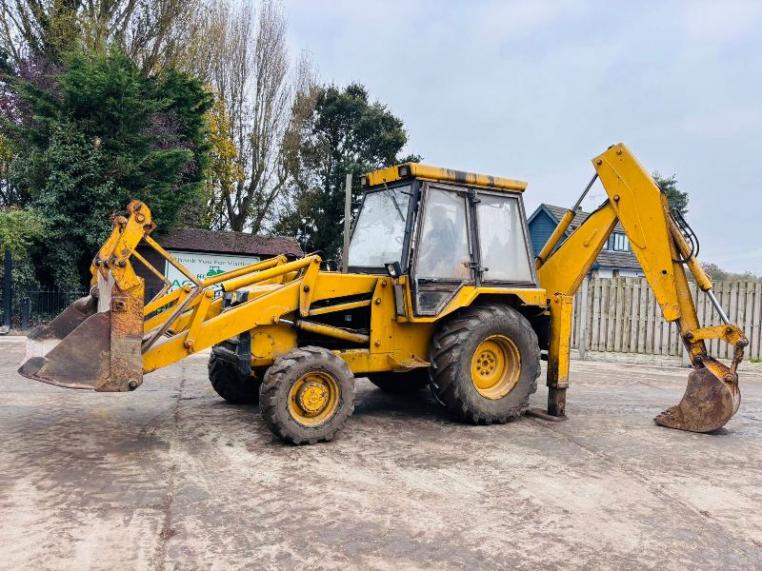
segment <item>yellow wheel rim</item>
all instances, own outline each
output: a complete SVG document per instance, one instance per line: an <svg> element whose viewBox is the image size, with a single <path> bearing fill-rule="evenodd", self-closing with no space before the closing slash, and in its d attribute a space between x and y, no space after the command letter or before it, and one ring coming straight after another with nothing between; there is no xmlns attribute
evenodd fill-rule
<svg viewBox="0 0 762 571"><path fill-rule="evenodd" d="M319 371L314 371L305 374L298 378L289 391L288 406L290 414L296 421L305 426L312 427L320 425L330 419L335 413L338 408L340 397L340 388L335 378L327 372Z"/></svg>
<svg viewBox="0 0 762 571"><path fill-rule="evenodd" d="M472 357L471 364L471 379L474 386L481 396L491 400L497 400L507 395L515 386L518 382L521 370L520 354L516 345L511 339L502 335L493 335L483 340L477 347Z"/></svg>

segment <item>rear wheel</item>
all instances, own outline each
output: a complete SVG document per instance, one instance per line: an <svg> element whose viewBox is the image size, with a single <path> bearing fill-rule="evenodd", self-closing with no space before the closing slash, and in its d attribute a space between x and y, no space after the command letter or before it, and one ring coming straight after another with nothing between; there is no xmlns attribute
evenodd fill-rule
<svg viewBox="0 0 762 571"><path fill-rule="evenodd" d="M216 393L228 402L235 404L256 404L259 399L259 391L261 380L252 376L242 374L234 364L224 360L212 353L208 363L209 379Z"/></svg>
<svg viewBox="0 0 762 571"><path fill-rule="evenodd" d="M410 371L397 373L393 372L377 373L368 374L367 377L372 383L384 392L392 394L403 395L409 395L418 393L429 384L428 368L421 368Z"/></svg>
<svg viewBox="0 0 762 571"><path fill-rule="evenodd" d="M273 432L284 441L296 444L311 444L323 441L330 441L343 426L354 409L354 375L343 360L325 348L308 346L292 350L278 358L265 374L260 390L260 408L263 418Z"/></svg>
<svg viewBox="0 0 762 571"><path fill-rule="evenodd" d="M515 309L505 305L491 304L467 308L456 316L443 323L433 338L431 353L432 389L437 399L459 419L479 424L503 423L524 413L528 407L530 395L536 391L536 380L540 373L540 352L537 337L529 322Z"/></svg>

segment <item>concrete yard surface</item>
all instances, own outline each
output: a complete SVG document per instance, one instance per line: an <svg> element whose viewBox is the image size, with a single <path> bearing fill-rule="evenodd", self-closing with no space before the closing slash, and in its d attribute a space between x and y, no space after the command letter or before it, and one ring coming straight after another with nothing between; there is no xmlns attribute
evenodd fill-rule
<svg viewBox="0 0 762 571"><path fill-rule="evenodd" d="M357 410L335 442L307 447L286 446L274 440L254 406L231 406L218 398L207 381L204 355L147 376L144 386L130 394L102 394L61 389L20 378L15 371L23 355L22 339L0 339L0 569L417 569L582 569L762 569L762 372L749 371L742 376L742 409L719 434L704 435L657 428L651 419L664 408L677 403L685 387L687 371L621 363L573 362L567 422L552 423L528 417L500 426L475 427L456 423L445 416L428 393L412 398L385 395L364 379L357 382ZM546 393L542 380L533 404L543 407Z"/></svg>

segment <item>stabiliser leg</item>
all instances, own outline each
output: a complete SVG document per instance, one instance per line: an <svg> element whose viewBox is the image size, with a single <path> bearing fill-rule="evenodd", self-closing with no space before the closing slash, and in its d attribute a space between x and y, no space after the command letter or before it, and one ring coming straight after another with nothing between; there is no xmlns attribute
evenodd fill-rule
<svg viewBox="0 0 762 571"><path fill-rule="evenodd" d="M565 408L566 410L566 394L567 388L549 387L548 396L548 409L547 414L554 417L566 417Z"/></svg>
<svg viewBox="0 0 762 571"><path fill-rule="evenodd" d="M569 382L570 345L573 307L573 296L556 293L550 303L551 321L550 340L548 354L547 380L548 392L548 399L547 412L539 409L530 409L526 414L547 420L556 421L566 420L566 395Z"/></svg>

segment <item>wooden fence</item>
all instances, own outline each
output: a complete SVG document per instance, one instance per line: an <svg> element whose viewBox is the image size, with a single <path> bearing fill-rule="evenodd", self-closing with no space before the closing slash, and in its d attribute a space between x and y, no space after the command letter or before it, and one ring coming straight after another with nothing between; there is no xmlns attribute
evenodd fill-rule
<svg viewBox="0 0 762 571"><path fill-rule="evenodd" d="M578 349L583 356L585 351L598 351L632 353L681 357L685 360L684 349L676 324L665 321L645 278L588 278L583 284L575 298L572 347ZM730 321L740 326L745 332L750 342L745 351L744 360L760 360L762 331L762 283L743 281L715 282L714 292ZM708 297L691 282L691 287L700 323L704 325L721 324L720 318ZM732 358L733 347L715 340L710 342L707 348L712 356L727 359Z"/></svg>

